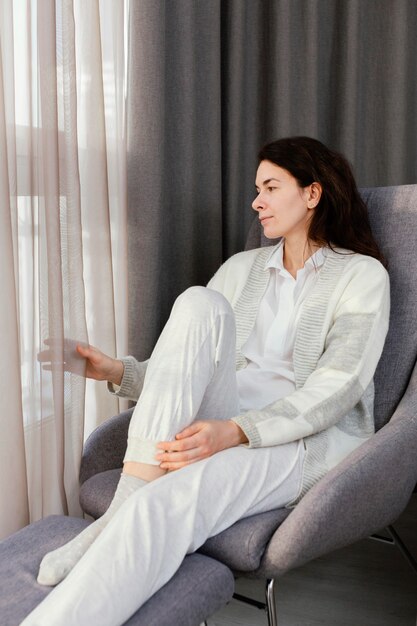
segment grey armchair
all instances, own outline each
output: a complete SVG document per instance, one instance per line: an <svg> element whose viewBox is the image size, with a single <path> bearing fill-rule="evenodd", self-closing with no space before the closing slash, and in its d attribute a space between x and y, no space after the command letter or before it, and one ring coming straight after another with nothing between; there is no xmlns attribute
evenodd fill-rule
<svg viewBox="0 0 417 626"><path fill-rule="evenodd" d="M398 187L376 188L361 191L368 205L373 231L389 264L392 300L390 328L382 357L375 376L375 421L377 432L314 486L293 510L281 509L244 519L205 543L199 551L221 561L232 569L235 575L266 579L266 606L270 626L277 624L273 591L274 581L288 571L326 553L364 538L393 523L407 505L417 480L417 285L415 275L417 264L417 184ZM86 443L80 473L81 490L80 499L84 511L96 518L103 514L111 500L121 469L131 411L127 411L107 421L94 432ZM272 244L262 238L257 221L249 233L247 248Z"/></svg>

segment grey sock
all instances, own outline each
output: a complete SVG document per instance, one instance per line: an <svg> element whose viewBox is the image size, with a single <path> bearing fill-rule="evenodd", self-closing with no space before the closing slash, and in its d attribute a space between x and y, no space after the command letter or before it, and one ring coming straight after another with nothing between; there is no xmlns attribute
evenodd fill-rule
<svg viewBox="0 0 417 626"><path fill-rule="evenodd" d="M126 499L141 487L148 483L141 479L131 475L122 473L113 499L108 509L104 515L86 528L78 535L68 543L53 551L46 554L41 562L37 580L39 584L52 586L57 584L65 578L117 511Z"/></svg>

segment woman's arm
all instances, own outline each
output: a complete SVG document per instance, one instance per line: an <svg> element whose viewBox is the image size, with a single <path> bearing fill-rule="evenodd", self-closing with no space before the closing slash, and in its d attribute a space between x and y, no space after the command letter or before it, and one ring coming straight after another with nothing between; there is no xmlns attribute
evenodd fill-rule
<svg viewBox="0 0 417 626"><path fill-rule="evenodd" d="M48 348L39 353L37 357L42 364L43 369L51 371L54 365L58 363L66 371L95 380L108 382L109 391L121 397L137 400L141 392L148 361L139 362L132 356L116 359L104 353L96 347L71 339L59 339L49 338L44 341Z"/></svg>
<svg viewBox="0 0 417 626"><path fill-rule="evenodd" d="M142 391L148 360L143 362L139 362L132 356L128 356L120 359L119 361L122 367L122 375L118 382L114 380L108 379L108 390L115 395L128 399L137 401Z"/></svg>

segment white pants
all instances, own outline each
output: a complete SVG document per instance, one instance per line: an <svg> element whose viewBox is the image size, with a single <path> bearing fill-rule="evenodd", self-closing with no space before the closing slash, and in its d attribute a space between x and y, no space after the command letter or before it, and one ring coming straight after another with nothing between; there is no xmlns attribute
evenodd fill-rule
<svg viewBox="0 0 417 626"><path fill-rule="evenodd" d="M124 503L107 526L72 571L22 623L26 626L114 626L123 624L135 611L174 575L186 554L195 551L210 537L229 527L240 518L284 506L296 496L300 487L304 449L302 441L274 447L252 449L242 446L228 449L157 479L139 490ZM239 413L235 368L235 336L234 315L227 301L218 292L198 287L187 290L176 302L170 318L155 348L148 367L143 391L133 415L129 433L126 460L154 463L155 442L173 438L177 432L196 419L227 419Z"/></svg>

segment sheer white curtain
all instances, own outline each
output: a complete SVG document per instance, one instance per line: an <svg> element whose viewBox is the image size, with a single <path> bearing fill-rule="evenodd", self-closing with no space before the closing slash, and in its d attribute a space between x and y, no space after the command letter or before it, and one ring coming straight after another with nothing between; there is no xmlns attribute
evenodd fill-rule
<svg viewBox="0 0 417 626"><path fill-rule="evenodd" d="M84 438L99 422L120 409L118 401L107 393L104 385L86 381L82 376L66 371L71 358L81 372L84 363L75 360L72 340L88 342L113 355L127 353L126 189L125 88L127 1L100 0L2 0L0 7L0 267L1 282L0 321L1 356L0 361L0 536L5 536L25 524L52 513L80 514L78 499L78 469ZM53 359L51 370L42 369L36 355L49 339Z"/></svg>

